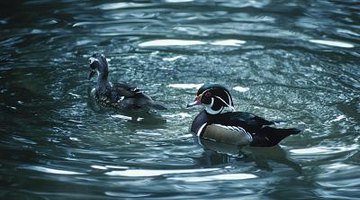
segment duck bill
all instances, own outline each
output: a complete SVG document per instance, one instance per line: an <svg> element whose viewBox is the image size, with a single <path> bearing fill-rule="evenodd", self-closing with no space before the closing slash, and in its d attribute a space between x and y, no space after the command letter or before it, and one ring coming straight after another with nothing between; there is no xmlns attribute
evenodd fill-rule
<svg viewBox="0 0 360 200"><path fill-rule="evenodd" d="M89 80L93 77L95 76L96 72L95 70L91 70L88 76L88 80Z"/></svg>
<svg viewBox="0 0 360 200"><path fill-rule="evenodd" d="M197 96L194 101L194 102L189 103L188 102L187 107L192 107L198 105L202 104L201 103L201 96Z"/></svg>

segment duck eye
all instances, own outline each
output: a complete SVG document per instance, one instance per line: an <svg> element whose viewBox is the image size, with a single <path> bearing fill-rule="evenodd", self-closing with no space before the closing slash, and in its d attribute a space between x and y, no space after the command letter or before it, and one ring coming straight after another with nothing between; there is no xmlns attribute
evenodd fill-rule
<svg viewBox="0 0 360 200"><path fill-rule="evenodd" d="M205 97L211 97L212 95L212 93L210 92L206 92L205 95Z"/></svg>

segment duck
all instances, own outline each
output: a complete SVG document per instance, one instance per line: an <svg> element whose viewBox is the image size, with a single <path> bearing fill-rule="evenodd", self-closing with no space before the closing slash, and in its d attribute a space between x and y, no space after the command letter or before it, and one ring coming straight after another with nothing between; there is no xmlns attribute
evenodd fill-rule
<svg viewBox="0 0 360 200"><path fill-rule="evenodd" d="M275 122L267 120L254 114L247 112L239 112L235 111L232 97L228 89L224 86L220 84L207 83L201 86L198 90L194 101L188 104L187 107L201 105L205 108L196 116L191 125L190 130L195 136L204 140L209 140L214 142L240 146L265 147L271 147L277 145L285 138L291 135L299 134L302 130L295 128L280 128L274 127Z"/></svg>
<svg viewBox="0 0 360 200"><path fill-rule="evenodd" d="M95 53L89 58L90 68L90 72L87 79L91 80L97 73L97 82L96 86L92 89L91 93L99 104L104 106L111 107L121 110L126 110L137 111L139 110L148 111L152 109L157 110L167 110L164 106L159 103L155 102L151 97L145 94L138 88L129 84L121 82L112 84L108 79L109 75L108 63L105 56L103 54Z"/></svg>

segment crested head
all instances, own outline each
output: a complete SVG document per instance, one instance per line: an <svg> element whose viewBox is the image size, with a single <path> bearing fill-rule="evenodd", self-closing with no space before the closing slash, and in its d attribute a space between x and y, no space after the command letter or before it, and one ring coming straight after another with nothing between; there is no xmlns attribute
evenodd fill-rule
<svg viewBox="0 0 360 200"><path fill-rule="evenodd" d="M226 112L230 112L234 110L233 105L233 103L231 95L228 89L225 87L219 84L204 84L197 92L197 96L194 103L190 104L189 105L189 106L201 104L205 106L205 109L207 113L212 114L218 114Z"/></svg>

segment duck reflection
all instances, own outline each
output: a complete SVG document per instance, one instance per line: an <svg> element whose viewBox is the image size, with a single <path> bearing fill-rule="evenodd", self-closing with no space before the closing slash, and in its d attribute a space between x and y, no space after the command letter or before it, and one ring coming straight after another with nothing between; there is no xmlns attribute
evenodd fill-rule
<svg viewBox="0 0 360 200"><path fill-rule="evenodd" d="M272 171L273 169L270 163L271 161L276 163L283 164L291 168L300 174L302 173L302 167L288 156L287 152L282 148L278 145L271 147L249 147L251 146L239 147L239 146L221 143L216 142L196 137L194 137L196 143L203 147L205 151L204 151L203 155L205 159L206 164L211 166L218 165L224 165L235 161L250 162L254 162L257 167L265 170Z"/></svg>

